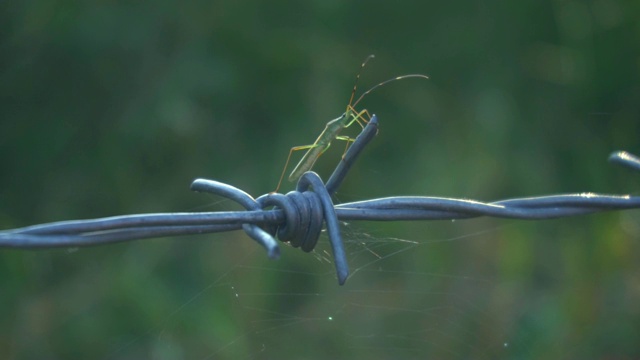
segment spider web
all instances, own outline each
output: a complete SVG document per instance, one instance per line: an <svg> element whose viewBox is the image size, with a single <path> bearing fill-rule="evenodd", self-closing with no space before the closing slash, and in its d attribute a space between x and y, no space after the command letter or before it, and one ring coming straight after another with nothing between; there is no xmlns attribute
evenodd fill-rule
<svg viewBox="0 0 640 360"><path fill-rule="evenodd" d="M104 247L22 253L29 265L29 287L6 284L4 288L20 288L15 294L7 293L3 299L20 298L20 304L5 307L3 329L18 329L5 337L23 358L36 358L55 353L63 358L81 354L102 354L105 359L147 358L172 359L299 359L350 358L385 359L533 358L588 357L590 352L634 354L634 348L615 347L613 351L597 347L592 339L602 339L602 331L615 331L616 327L633 326L637 318L633 282L637 273L637 240L640 230L634 211L616 215L599 215L545 222L527 222L485 219L461 221L341 224L351 275L344 286L338 286L328 240L324 235L310 255L283 243L281 260L269 261L263 250L241 232L128 243ZM74 354L62 352L52 344L75 342ZM10 252L3 252L3 263L17 279ZM588 259L602 259L603 251L613 263L596 265ZM610 234L595 233L596 228L612 228ZM619 344L633 344L622 339Z"/></svg>
<svg viewBox="0 0 640 360"><path fill-rule="evenodd" d="M450 271L431 267L423 258L452 250L453 244L490 240L500 229L495 227L465 235L451 237L412 240L363 231L364 227L342 223L345 248L351 268L351 275L345 287L338 287L328 241L324 236L310 256L285 245L281 261L268 261L256 245L244 240L240 250L228 250L245 254L218 274L213 281L203 287L180 305L155 328L123 345L111 354L111 358L118 358L145 344L152 347L157 354L178 354L192 358L212 359L263 358L392 358L423 358L428 355L442 358L477 357L491 358L504 353L509 340L499 328L487 334L478 330L495 323L496 316L486 312L480 300L496 288L493 281L478 273ZM212 315L210 329L203 332L210 336L206 345L189 345L180 329L192 317L201 311ZM226 314L212 314L211 308L227 308Z"/></svg>

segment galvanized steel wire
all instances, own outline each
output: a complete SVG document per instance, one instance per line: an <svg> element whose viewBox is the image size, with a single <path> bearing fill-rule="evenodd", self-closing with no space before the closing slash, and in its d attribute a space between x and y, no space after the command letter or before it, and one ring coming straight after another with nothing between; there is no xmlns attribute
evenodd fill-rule
<svg viewBox="0 0 640 360"><path fill-rule="evenodd" d="M362 150L373 138L377 132L378 121L375 114L351 146L326 184L313 172L306 172L298 182L296 190L285 194L268 194L255 198L240 189L214 180L196 179L190 189L200 192L207 192L230 199L242 205L246 211L175 213L141 214L117 216L97 219L56 222L0 231L0 247L21 248L80 247L149 238L221 232L241 229L266 249L269 258L278 258L280 254L276 238L308 252L315 247L324 223L331 243L339 284L343 285L350 274L342 242L338 220L396 221L401 220L440 220L463 219L485 216L516 219L537 220L572 216L604 211L640 208L640 197L628 195L609 195L582 193L511 199L486 203L475 200L418 196L399 196L333 205L331 198ZM610 155L609 161L640 171L640 158L621 150Z"/></svg>

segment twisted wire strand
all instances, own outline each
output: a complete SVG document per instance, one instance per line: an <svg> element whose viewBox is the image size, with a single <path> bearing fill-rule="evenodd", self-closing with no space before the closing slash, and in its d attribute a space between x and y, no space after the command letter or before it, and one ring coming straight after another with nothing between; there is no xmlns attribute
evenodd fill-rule
<svg viewBox="0 0 640 360"><path fill-rule="evenodd" d="M214 180L196 179L191 186L191 190L211 193L238 202L246 211L139 214L84 220L64 221L0 231L0 247L22 248L77 247L168 236L213 233L241 229L266 249L270 258L278 258L280 254L276 238L308 252L314 249L325 222L333 254L339 285L345 284L349 271L337 220L370 220L377 221L466 219L483 216L532 220L550 219L606 211L640 208L640 196L584 193L510 199L487 203L473 200L435 197L403 196L376 199L333 205L331 196L339 186L363 149L377 133L378 120L375 114L351 146L325 185L315 172L306 172L298 182L296 190L285 194L266 194L255 199L240 189ZM609 161L640 172L640 158L623 151L611 153Z"/></svg>

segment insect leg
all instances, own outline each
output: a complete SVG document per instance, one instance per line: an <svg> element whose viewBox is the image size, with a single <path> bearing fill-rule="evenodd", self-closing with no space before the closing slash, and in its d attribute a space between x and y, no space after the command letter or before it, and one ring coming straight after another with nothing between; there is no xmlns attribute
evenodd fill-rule
<svg viewBox="0 0 640 360"><path fill-rule="evenodd" d="M344 155L345 155L348 149L350 144L356 140L352 138L347 136L337 136L336 139L345 141L345 147L342 157L344 160Z"/></svg>
<svg viewBox="0 0 640 360"><path fill-rule="evenodd" d="M370 120L371 116L367 110L365 109L359 112L354 109L354 108L350 107L351 112L356 114L357 115L352 115L353 119L348 122L344 127L348 127L354 123L352 122L356 122L362 127L360 128L364 129L364 125L361 123L364 122L365 124L369 122L362 116L366 114L366 115Z"/></svg>
<svg viewBox="0 0 640 360"><path fill-rule="evenodd" d="M282 183L287 168L290 161L291 155L292 155L294 151L305 150L306 150L320 146L317 144L313 144L311 145L297 146L291 148L284 167L280 178L278 184L276 188L272 193L277 193Z"/></svg>

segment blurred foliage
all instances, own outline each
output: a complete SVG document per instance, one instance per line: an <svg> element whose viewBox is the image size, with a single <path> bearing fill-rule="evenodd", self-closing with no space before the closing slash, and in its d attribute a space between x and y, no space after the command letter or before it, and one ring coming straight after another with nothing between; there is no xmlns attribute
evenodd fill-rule
<svg viewBox="0 0 640 360"><path fill-rule="evenodd" d="M312 142L327 122L344 111L359 64L370 52L377 56L363 71L360 91L392 76L422 72L432 79L399 81L373 92L360 104L379 116L381 131L337 194L340 201L406 194L494 199L565 192L637 192L637 175L609 166L604 160L613 149L640 153L640 2L619 0L485 1L412 2L316 1L73 2L32 0L4 2L0 15L0 229L44 222L142 212L229 210L231 204L188 192L188 183L195 177L215 178L257 195L273 190L290 147ZM358 270L343 288L337 287L330 264L286 247L279 262L271 262L243 233L157 240L76 250L0 251L0 358L426 358L640 358L640 225L637 211L535 223L495 220L442 223L359 224L350 242L352 267ZM334 146L314 168L325 178L339 157L342 146ZM374 246L382 253L380 263L366 268L364 258ZM417 241L420 245L407 251L405 242L390 239Z"/></svg>

